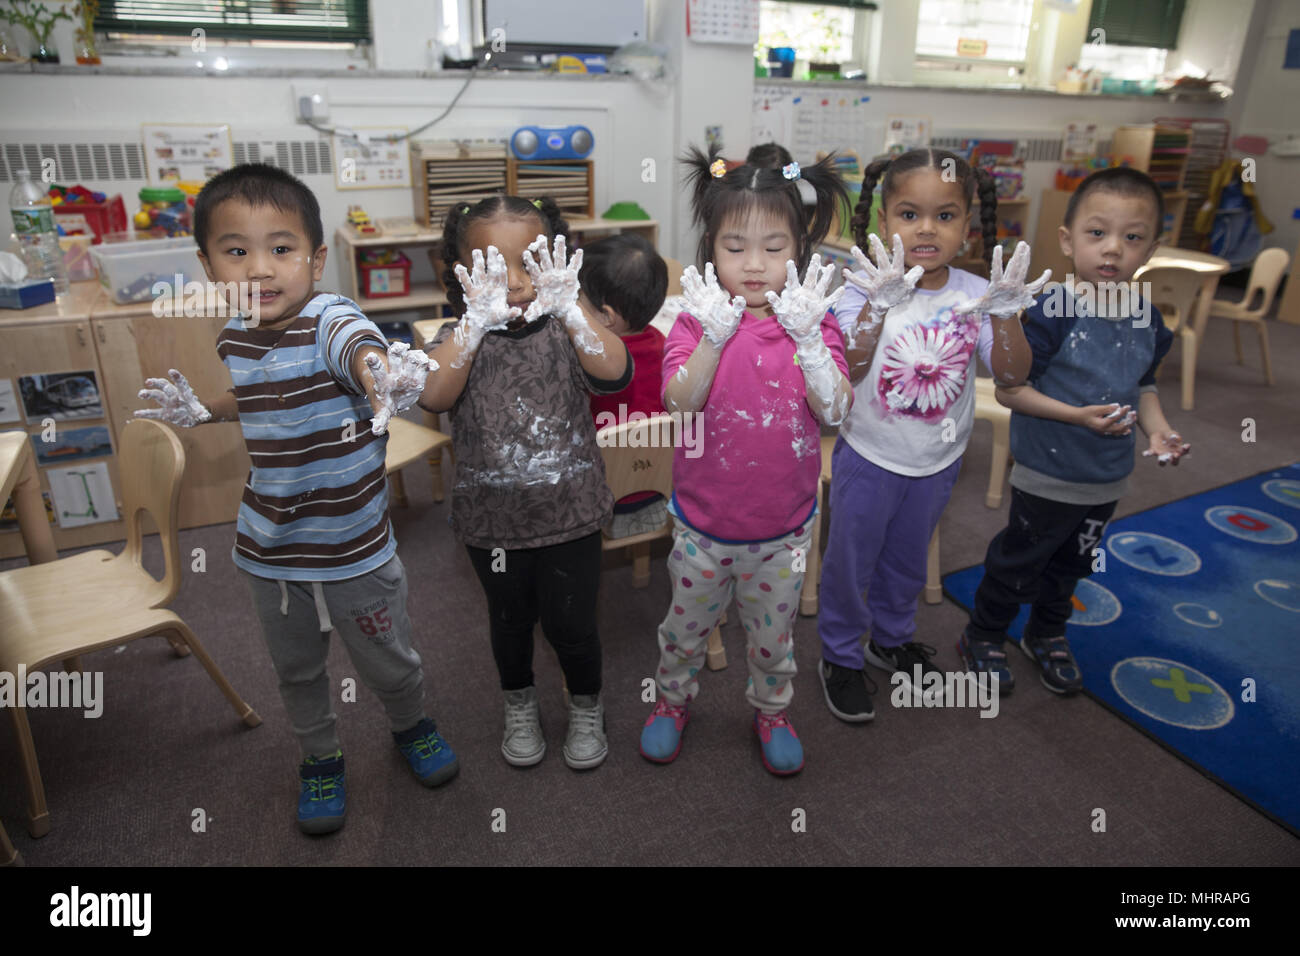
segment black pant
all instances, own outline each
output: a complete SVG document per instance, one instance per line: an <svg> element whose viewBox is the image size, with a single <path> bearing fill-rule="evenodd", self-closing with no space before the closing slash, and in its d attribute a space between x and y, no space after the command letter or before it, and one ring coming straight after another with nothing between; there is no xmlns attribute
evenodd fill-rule
<svg viewBox="0 0 1300 956"><path fill-rule="evenodd" d="M1032 611L1025 629L1026 637L1053 637L1063 635L1072 610L1071 599L1078 581L1090 574L1094 558L1092 551L1100 544L1105 525L1118 502L1095 505L1074 505L1045 499L1013 488L1008 526L991 541L986 554L983 577L975 595L974 606L966 632L970 640L1005 641L1007 627L1015 620L1021 604L1032 603Z"/></svg>
<svg viewBox="0 0 1300 956"><path fill-rule="evenodd" d="M571 695L595 695L601 690L601 651L596 623L596 602L601 566L601 534L597 532L577 540L540 548L499 551L494 561L493 550L467 546L468 554L486 594L489 609L491 642L503 690L519 690L533 685L533 631L539 617L544 635L555 651Z"/></svg>

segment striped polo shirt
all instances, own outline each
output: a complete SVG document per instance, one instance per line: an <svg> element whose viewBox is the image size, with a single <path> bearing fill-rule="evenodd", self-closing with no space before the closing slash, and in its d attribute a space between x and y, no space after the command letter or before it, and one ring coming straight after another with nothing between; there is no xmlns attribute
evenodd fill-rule
<svg viewBox="0 0 1300 956"><path fill-rule="evenodd" d="M220 333L216 349L232 375L242 431L252 466L239 509L233 559L237 566L256 576L284 581L333 581L359 576L380 567L394 555L396 546L389 520L385 457L387 438L370 434L372 411L361 386L349 371L357 350L364 344L387 348L382 334L352 300L332 294L316 295L292 324L282 329L246 328L237 316Z"/></svg>

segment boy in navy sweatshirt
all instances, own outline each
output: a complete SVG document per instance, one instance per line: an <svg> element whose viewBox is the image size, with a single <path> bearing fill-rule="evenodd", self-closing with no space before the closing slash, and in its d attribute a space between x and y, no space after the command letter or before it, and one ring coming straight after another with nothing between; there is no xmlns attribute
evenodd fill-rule
<svg viewBox="0 0 1300 956"><path fill-rule="evenodd" d="M1010 692L1014 680L1003 649L1007 629L1025 602L1033 606L1019 647L1039 666L1042 683L1057 694L1073 694L1083 686L1081 673L1064 635L1076 582L1089 574L1106 525L1127 488L1127 477L1134 467L1135 421L1150 441L1143 454L1174 465L1190 450L1165 419L1156 391L1155 372L1173 340L1158 311L1137 293L1131 278L1153 253L1164 217L1163 197L1158 187L1145 173L1121 166L1091 174L1072 196L1059 235L1062 251L1073 260L1074 271L1065 284L1051 287L1026 314L1025 334L1034 355L1027 385L997 389L998 402L1011 409L1012 498L1008 525L989 545L970 621L958 643L958 652L972 672L998 676L1000 693Z"/></svg>

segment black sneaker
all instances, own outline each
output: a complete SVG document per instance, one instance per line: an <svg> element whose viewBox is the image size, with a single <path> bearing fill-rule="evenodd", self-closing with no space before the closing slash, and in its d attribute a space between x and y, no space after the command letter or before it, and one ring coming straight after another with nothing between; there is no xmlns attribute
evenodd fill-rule
<svg viewBox="0 0 1300 956"><path fill-rule="evenodd" d="M916 642L909 642L896 647L882 648L872 638L864 649L865 659L874 666L890 674L892 683L894 674L901 675L897 683L911 691L918 702L922 699L926 674L933 673L938 675L938 687L945 687L943 672L929 661L936 654L936 648ZM917 676L922 680L918 685Z"/></svg>
<svg viewBox="0 0 1300 956"><path fill-rule="evenodd" d="M846 722L864 722L874 719L872 695L878 689L863 670L855 670L822 660L819 671L826 701L833 715Z"/></svg>
<svg viewBox="0 0 1300 956"><path fill-rule="evenodd" d="M1071 695L1081 691L1083 684L1081 671L1064 636L1048 638L1026 636L1018 643L1023 652L1040 666L1040 677L1043 684L1052 692L1064 695Z"/></svg>

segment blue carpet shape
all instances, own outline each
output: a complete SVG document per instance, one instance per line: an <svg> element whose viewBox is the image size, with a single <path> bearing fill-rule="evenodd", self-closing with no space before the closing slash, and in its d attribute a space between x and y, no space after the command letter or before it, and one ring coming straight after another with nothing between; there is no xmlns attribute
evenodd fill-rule
<svg viewBox="0 0 1300 956"><path fill-rule="evenodd" d="M1116 520L1106 530L1103 542L1105 569L1080 582L1067 634L1084 676L1085 692L1290 831L1300 836L1300 541L1300 464L1294 464ZM947 575L942 582L948 596L969 611L984 569L981 564ZM1007 645L1018 684L1038 681L1029 659ZM1026 606L1007 633L1017 641L1029 614Z"/></svg>

